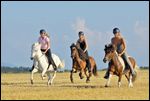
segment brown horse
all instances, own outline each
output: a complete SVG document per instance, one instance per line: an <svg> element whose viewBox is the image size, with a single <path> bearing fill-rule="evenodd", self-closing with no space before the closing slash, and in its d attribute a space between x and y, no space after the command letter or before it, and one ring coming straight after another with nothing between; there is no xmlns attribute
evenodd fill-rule
<svg viewBox="0 0 150 101"><path fill-rule="evenodd" d="M72 63L72 68L71 72L70 77L71 82L73 83L73 73L75 73L79 71L80 73L79 72L80 79L83 79L83 74L82 76L83 73L83 71L87 78L86 81L88 83L90 81L90 77L91 77L93 73L95 77L96 75L97 77L97 68L96 63L94 59L95 58L89 57L89 58L91 65L91 70L92 72L87 74L86 61L80 58L79 54L78 50L79 51L75 44L72 44L70 47L71 51L71 55L72 61L73 65Z"/></svg>
<svg viewBox="0 0 150 101"><path fill-rule="evenodd" d="M118 87L122 86L121 85L121 79L123 74L125 74L126 77L129 83L129 87L133 87L132 81L133 83L137 75L137 71L134 72L136 72L136 76L134 77L132 76L130 68L129 68L127 64L126 66L123 60L119 55L118 57L118 54L116 50L116 47L113 45L111 44L107 45L109 46L105 45L105 50L104 48L105 54L105 56L103 60L104 62L109 61L109 65L108 69L109 77L106 83L105 87L108 87L110 82L110 79L112 75L117 75L119 77L118 82ZM135 71L137 67L138 67L135 60L133 59L135 58L129 57L128 57Z"/></svg>

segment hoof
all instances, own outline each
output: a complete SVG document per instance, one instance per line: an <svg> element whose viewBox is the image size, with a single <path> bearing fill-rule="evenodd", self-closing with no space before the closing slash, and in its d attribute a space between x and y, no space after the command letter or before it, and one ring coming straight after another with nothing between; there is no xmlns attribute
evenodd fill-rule
<svg viewBox="0 0 150 101"><path fill-rule="evenodd" d="M71 83L74 83L72 80Z"/></svg>
<svg viewBox="0 0 150 101"><path fill-rule="evenodd" d="M90 80L86 80L86 83L90 83Z"/></svg>
<svg viewBox="0 0 150 101"><path fill-rule="evenodd" d="M133 84L129 84L128 88L129 86L129 88L133 88Z"/></svg>
<svg viewBox="0 0 150 101"><path fill-rule="evenodd" d="M107 85L105 85L105 87L110 87Z"/></svg>
<svg viewBox="0 0 150 101"><path fill-rule="evenodd" d="M81 76L80 79L83 79L84 77L85 76Z"/></svg>
<svg viewBox="0 0 150 101"><path fill-rule="evenodd" d="M43 80L47 77L45 77L43 75L42 80Z"/></svg>
<svg viewBox="0 0 150 101"><path fill-rule="evenodd" d="M120 89L121 85L121 82L118 82L118 86Z"/></svg>
<svg viewBox="0 0 150 101"><path fill-rule="evenodd" d="M88 77L86 80L86 83L89 83L90 81L90 79Z"/></svg>
<svg viewBox="0 0 150 101"><path fill-rule="evenodd" d="M73 79L71 79L71 83L74 83Z"/></svg>
<svg viewBox="0 0 150 101"><path fill-rule="evenodd" d="M133 88L133 86L129 86L129 88Z"/></svg>
<svg viewBox="0 0 150 101"><path fill-rule="evenodd" d="M33 84L33 80L31 80L31 84Z"/></svg>
<svg viewBox="0 0 150 101"><path fill-rule="evenodd" d="M52 85L52 83L47 83L47 87L48 86Z"/></svg>

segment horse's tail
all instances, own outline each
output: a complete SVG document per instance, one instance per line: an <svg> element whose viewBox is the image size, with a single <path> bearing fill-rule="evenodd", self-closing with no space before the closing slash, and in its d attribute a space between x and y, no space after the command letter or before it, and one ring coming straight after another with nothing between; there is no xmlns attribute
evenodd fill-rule
<svg viewBox="0 0 150 101"><path fill-rule="evenodd" d="M132 82L134 82L137 78L138 71L139 67L136 63L135 65L135 69L134 67L135 75L132 79Z"/></svg>
<svg viewBox="0 0 150 101"><path fill-rule="evenodd" d="M63 68L65 67L65 62L66 61L62 60L58 67Z"/></svg>
<svg viewBox="0 0 150 101"><path fill-rule="evenodd" d="M97 69L97 65L95 63L93 70L94 77L95 75L97 77L98 76Z"/></svg>

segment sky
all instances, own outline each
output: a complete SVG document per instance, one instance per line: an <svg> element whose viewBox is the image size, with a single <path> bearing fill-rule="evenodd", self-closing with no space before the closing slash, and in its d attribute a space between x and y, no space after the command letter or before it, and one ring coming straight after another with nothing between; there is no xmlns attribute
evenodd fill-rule
<svg viewBox="0 0 150 101"><path fill-rule="evenodd" d="M105 68L109 65L107 63L103 63L104 52L104 48L105 44L109 44L111 39L113 36L112 32L113 28L118 27L121 31L122 36L125 38L127 46L127 53L131 56L135 58L139 66L149 66L149 2L147 1L101 1L19 1L2 1L1 4L1 65L5 65L31 67L33 62L30 60L31 52L31 45L37 41L40 35L39 33L40 29L44 29L50 34L51 48L52 52L59 56L61 60L65 60L65 69L71 69L72 65L70 46L73 42L74 44L78 38L78 31L84 31L87 41L89 45L88 51L90 56L94 57L95 60L99 69Z"/></svg>

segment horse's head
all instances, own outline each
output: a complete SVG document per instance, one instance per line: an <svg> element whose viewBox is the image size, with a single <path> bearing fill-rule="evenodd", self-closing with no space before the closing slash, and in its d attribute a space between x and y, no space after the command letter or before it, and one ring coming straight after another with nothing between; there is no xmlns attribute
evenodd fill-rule
<svg viewBox="0 0 150 101"><path fill-rule="evenodd" d="M77 48L75 44L74 43L70 46L71 52L71 58L74 59L75 58L78 51L77 52Z"/></svg>
<svg viewBox="0 0 150 101"><path fill-rule="evenodd" d="M105 64L107 60L108 61L109 61L113 58L116 48L113 44L108 44L110 45L105 45L105 50L104 48L105 54L103 61Z"/></svg>
<svg viewBox="0 0 150 101"><path fill-rule="evenodd" d="M31 50L31 61L33 59L38 51L39 49L40 51L41 45L41 44L37 42L33 44Z"/></svg>

